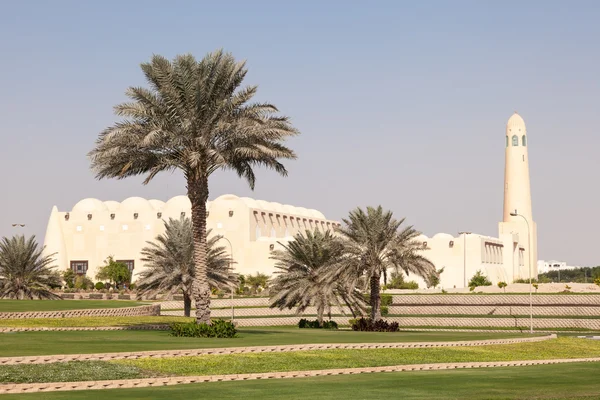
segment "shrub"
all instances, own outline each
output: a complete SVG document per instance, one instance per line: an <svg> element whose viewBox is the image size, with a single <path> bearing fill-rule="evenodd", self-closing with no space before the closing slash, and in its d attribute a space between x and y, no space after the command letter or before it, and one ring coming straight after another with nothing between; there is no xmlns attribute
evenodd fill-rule
<svg viewBox="0 0 600 400"><path fill-rule="evenodd" d="M374 321L369 318L361 318L356 320L350 320L352 327L353 332L354 331L383 332L397 332L399 329L399 324L396 322L389 323L384 320L380 320Z"/></svg>
<svg viewBox="0 0 600 400"><path fill-rule="evenodd" d="M198 324L194 322L186 323L175 323L170 325L170 335L175 337L220 338L232 338L236 337L237 331L233 323L218 319L211 320L211 325L205 324Z"/></svg>
<svg viewBox="0 0 600 400"><path fill-rule="evenodd" d="M483 274L481 270L477 270L475 274L471 279L468 286L471 287L487 286L491 286L492 284L490 280L484 275Z"/></svg>
<svg viewBox="0 0 600 400"><path fill-rule="evenodd" d="M507 284L506 282L498 282L497 286L501 289L505 290L503 291L505 292Z"/></svg>
<svg viewBox="0 0 600 400"><path fill-rule="evenodd" d="M315 329L338 329L338 324L334 321L330 320L328 321L324 321L322 327L319 326L319 324L318 320L311 321L306 319L301 319L298 323L298 327L302 329L306 328Z"/></svg>
<svg viewBox="0 0 600 400"><path fill-rule="evenodd" d="M533 283L532 285L535 289L537 294L537 291L539 287L540 286L536 283Z"/></svg>
<svg viewBox="0 0 600 400"><path fill-rule="evenodd" d="M388 306L392 305L393 301L393 296L390 294L381 293L380 296L380 302L382 307L384 306ZM366 303L369 304L370 302L370 294L366 293L368 294L364 294L364 298Z"/></svg>
<svg viewBox="0 0 600 400"><path fill-rule="evenodd" d="M419 289L419 285L418 284L416 281L407 281L409 282L405 282L401 285L400 289L410 289L412 290Z"/></svg>
<svg viewBox="0 0 600 400"><path fill-rule="evenodd" d="M80 275L75 278L75 289L80 289L85 290L92 289L94 286L93 282L88 278L83 275Z"/></svg>
<svg viewBox="0 0 600 400"><path fill-rule="evenodd" d="M103 290L105 286L103 282L97 282L95 285L95 289L98 290Z"/></svg>
<svg viewBox="0 0 600 400"><path fill-rule="evenodd" d="M522 279L518 279L514 280L514 283L522 283L529 284L529 279L527 278L528 279L520 278ZM534 278L532 278L531 282L534 283L538 283L538 280ZM548 283L547 281L546 283Z"/></svg>
<svg viewBox="0 0 600 400"><path fill-rule="evenodd" d="M600 277L599 277L595 279L594 282L596 285L600 286Z"/></svg>

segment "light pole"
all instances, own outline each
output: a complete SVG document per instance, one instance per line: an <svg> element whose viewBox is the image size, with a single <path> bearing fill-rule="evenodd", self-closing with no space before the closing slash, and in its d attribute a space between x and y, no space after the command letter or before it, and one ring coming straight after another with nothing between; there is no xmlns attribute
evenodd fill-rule
<svg viewBox="0 0 600 400"><path fill-rule="evenodd" d="M232 244L230 240L224 236L220 235L219 239L223 239L227 241L228 242L230 247L229 267L231 270L231 261L233 258L233 248ZM234 285L232 285L231 290L231 318L232 324L234 321Z"/></svg>
<svg viewBox="0 0 600 400"><path fill-rule="evenodd" d="M464 288L468 287L467 286L466 264L466 235L468 235L472 233L470 232L459 232L459 235L463 235L464 242L463 245L463 260L464 280Z"/></svg>
<svg viewBox="0 0 600 400"><path fill-rule="evenodd" d="M532 264L532 253L530 233L530 229L529 224L526 217L520 214L515 209L515 212L509 214L514 217L519 216L526 222L528 234L528 240L529 262L529 281L530 303L530 333L533 334L533 317L532 294L532 270L531 272Z"/></svg>

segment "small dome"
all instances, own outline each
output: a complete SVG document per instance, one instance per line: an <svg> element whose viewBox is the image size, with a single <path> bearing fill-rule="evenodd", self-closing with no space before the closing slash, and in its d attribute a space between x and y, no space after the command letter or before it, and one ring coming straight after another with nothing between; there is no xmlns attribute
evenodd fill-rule
<svg viewBox="0 0 600 400"><path fill-rule="evenodd" d="M153 208L157 211L161 211L164 207L165 203L163 201L154 199L152 199L148 201Z"/></svg>
<svg viewBox="0 0 600 400"><path fill-rule="evenodd" d="M260 209L265 210L270 210L271 208L269 202L267 202L263 200L256 200L257 207Z"/></svg>
<svg viewBox="0 0 600 400"><path fill-rule="evenodd" d="M252 208L259 208L257 204L256 200L253 199L248 197L243 197L239 199L242 200L247 207Z"/></svg>
<svg viewBox="0 0 600 400"><path fill-rule="evenodd" d="M124 200L121 204L120 209L121 211L142 212L146 211L151 212L155 210L148 200L140 197L131 197Z"/></svg>
<svg viewBox="0 0 600 400"><path fill-rule="evenodd" d="M188 197L184 195L174 197L167 201L162 211L167 215L165 216L171 217L177 219L179 218L182 212L191 213L191 203Z"/></svg>
<svg viewBox="0 0 600 400"><path fill-rule="evenodd" d="M526 131L526 128L525 123L523 119L519 114L515 112L509 119L507 123L506 130L507 128L507 133L510 133L515 134L521 132L523 135Z"/></svg>
<svg viewBox="0 0 600 400"><path fill-rule="evenodd" d="M100 211L108 211L108 207L101 201L97 199L93 198L87 198L80 201L73 207L72 212L77 212L88 213Z"/></svg>
<svg viewBox="0 0 600 400"><path fill-rule="evenodd" d="M283 205L277 202L271 202L270 205L271 210L275 211L280 213L284 211L283 206Z"/></svg>
<svg viewBox="0 0 600 400"><path fill-rule="evenodd" d="M296 209L296 207L289 205L285 204L287 205L283 205L283 212L284 212L291 215L297 215L298 213Z"/></svg>
<svg viewBox="0 0 600 400"><path fill-rule="evenodd" d="M452 235L445 233L438 233L433 236L433 239L440 240L442 239L447 240L454 240L454 238Z"/></svg>
<svg viewBox="0 0 600 400"><path fill-rule="evenodd" d="M309 212L306 208L300 207L296 207L296 211L298 215L305 217L309 217L311 216Z"/></svg>
<svg viewBox="0 0 600 400"><path fill-rule="evenodd" d="M325 219L325 217L322 213L317 210L314 209L310 209L309 212L312 217L318 219Z"/></svg>
<svg viewBox="0 0 600 400"><path fill-rule="evenodd" d="M116 201L105 201L104 203L108 210L112 212L118 211L118 210L120 207L120 203Z"/></svg>
<svg viewBox="0 0 600 400"><path fill-rule="evenodd" d="M232 194L226 194L218 197L214 200L215 202L223 200L232 200L236 201L241 199L237 196Z"/></svg>
<svg viewBox="0 0 600 400"><path fill-rule="evenodd" d="M420 242L428 241L429 239L426 235L422 234L421 234L414 239L414 240Z"/></svg>

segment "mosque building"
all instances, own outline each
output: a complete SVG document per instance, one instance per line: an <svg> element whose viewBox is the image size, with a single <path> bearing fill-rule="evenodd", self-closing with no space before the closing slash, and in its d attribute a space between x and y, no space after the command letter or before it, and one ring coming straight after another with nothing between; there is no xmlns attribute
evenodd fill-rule
<svg viewBox="0 0 600 400"><path fill-rule="evenodd" d="M495 284L501 281L508 283L520 278L537 277L537 228L532 216L528 156L528 137L523 119L516 112L508 121L506 128L504 211L497 238L465 232L456 237L449 234L439 233L430 238L422 235L418 238L423 247L422 253L435 264L437 269L444 268L439 286L445 288L466 288L471 277L480 269ZM177 196L165 202L132 197L121 202L86 199L80 201L69 212L60 212L54 206L49 219L45 239L46 254L54 254L55 264L62 270L69 268L94 280L98 269L109 255L129 266L134 281L144 267L140 258L142 248L164 231L164 221L191 215L191 205L187 196ZM222 246L229 247L235 261L234 267L237 273L252 274L259 272L270 275L274 272L274 261L269 258L272 251L281 247L281 243L289 242L296 233L318 229L324 231L340 225L337 221L328 220L320 211L232 195L223 195L207 203L207 228L224 237ZM416 278L421 288L427 287L423 280Z"/></svg>

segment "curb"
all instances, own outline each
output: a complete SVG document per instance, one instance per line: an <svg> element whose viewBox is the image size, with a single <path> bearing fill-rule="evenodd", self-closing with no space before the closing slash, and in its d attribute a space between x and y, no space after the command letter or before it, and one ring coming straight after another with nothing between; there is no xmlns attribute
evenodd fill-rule
<svg viewBox="0 0 600 400"><path fill-rule="evenodd" d="M353 368L322 370L283 372L202 376L188 376L157 378L134 379L118 381L105 381L67 382L27 384L16 384L0 385L0 394L15 394L62 391L114 389L121 388L134 388L168 386L174 385L226 381L239 381L263 379L281 379L371 373L394 372L427 371L479 368L513 367L583 362L599 362L600 358L581 358L577 359L529 360L524 361L492 362L459 363L422 364L359 368Z"/></svg>
<svg viewBox="0 0 600 400"><path fill-rule="evenodd" d="M512 344L528 342L538 342L556 338L557 336L553 334L545 336L526 338L496 339L468 341L440 342L390 343L359 343L337 344L318 344L246 347L216 348L181 350L173 350L130 352L85 354L57 355L38 356L4 357L0 358L0 365L15 365L44 364L77 361L105 361L146 358L166 358L209 355L244 354L253 353L263 353L347 349L393 349L416 348L459 347L494 345Z"/></svg>

